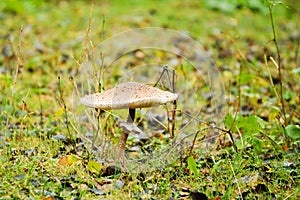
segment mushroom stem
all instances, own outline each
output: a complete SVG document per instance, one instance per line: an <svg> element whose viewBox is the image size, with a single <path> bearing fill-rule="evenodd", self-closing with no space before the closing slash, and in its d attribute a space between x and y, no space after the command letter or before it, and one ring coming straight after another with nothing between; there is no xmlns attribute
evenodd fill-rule
<svg viewBox="0 0 300 200"><path fill-rule="evenodd" d="M127 120L127 122L129 122L133 123L135 118L135 108L129 108L129 114Z"/></svg>
<svg viewBox="0 0 300 200"><path fill-rule="evenodd" d="M119 139L118 147L119 153L118 157L122 159L124 158L126 142L128 137L129 133L127 130L123 130L121 135ZM134 122L135 114L135 109L133 108L129 108L129 112L127 120L128 123L132 123Z"/></svg>

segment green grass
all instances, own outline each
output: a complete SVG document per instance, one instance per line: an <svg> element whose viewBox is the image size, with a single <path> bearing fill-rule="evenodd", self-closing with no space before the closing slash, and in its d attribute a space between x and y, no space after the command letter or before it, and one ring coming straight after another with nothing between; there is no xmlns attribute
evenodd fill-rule
<svg viewBox="0 0 300 200"><path fill-rule="evenodd" d="M61 199L102 199L177 199L181 197L194 198L204 196L210 199L294 199L300 198L299 183L299 141L297 129L292 133L283 129L288 125L300 125L299 72L299 15L298 2L289 1L284 2L291 7L275 6L273 12L278 42L284 67L283 72L283 89L287 122L284 123L278 96L279 88L278 71L270 59L264 59L272 56L276 60L276 51L272 41L272 29L267 8L257 1L250 1L258 5L249 5L243 1L224 1L222 5L215 1L129 1L99 1L94 4L84 1L67 2L24 1L20 3L10 0L0 2L0 46L2 53L0 60L0 199L41 199L49 197ZM237 151L233 148L234 144L227 138L208 143L208 148L204 147L203 136L211 136L210 126L199 122L211 119L209 99L205 97L205 82L199 80L199 73L186 61L181 61L174 67L178 76L178 91L181 95L178 104L178 109L187 113L178 112L176 128L177 132L191 118L185 113L195 114L194 110L201 109L200 116L179 134L191 134L199 131L192 153L190 153L191 142L184 150L170 153L179 153L178 159L166 165L160 163L169 159L160 156L154 165L159 167L139 173L109 170L106 162L102 162L94 148L86 141L93 129L92 123L77 113L84 113L84 107L74 107L72 99L73 85L69 78L74 76L75 80L77 71L86 61L86 48L121 32L143 27L161 27L183 31L200 43L211 55L220 72L225 88L224 114L219 129L230 129L236 145ZM176 56L169 52L147 49L137 53L127 53L114 62L104 75L104 89L112 88L118 81L130 79L130 72L136 72L142 80L152 81L159 77L159 72L152 68L145 72L129 66L145 67L164 64ZM137 122L145 132L157 135L143 145L146 150L167 148L171 141L165 133L161 133L162 127L151 125L146 108L137 113ZM127 111L113 111L112 115L106 112L100 120L101 129L111 139L111 143L116 144L121 130L116 124L114 114L126 119ZM128 148L135 146L134 139L129 137ZM154 111L162 116L163 106ZM142 156L138 153L129 153L133 157ZM241 115L234 118L237 109ZM91 29L87 38L89 24ZM91 73L91 80L96 81ZM225 132L215 130L220 134Z"/></svg>

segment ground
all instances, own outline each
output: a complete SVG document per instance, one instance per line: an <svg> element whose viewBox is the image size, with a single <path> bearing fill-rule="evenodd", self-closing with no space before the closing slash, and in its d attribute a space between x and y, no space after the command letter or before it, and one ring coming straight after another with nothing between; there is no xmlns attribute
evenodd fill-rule
<svg viewBox="0 0 300 200"><path fill-rule="evenodd" d="M218 1L116 1L38 1L32 0L22 1L9 0L0 2L0 46L1 50L0 65L0 123L0 193L1 199L192 199L299 199L299 152L300 86L298 82L300 74L299 62L300 30L298 21L300 12L298 1L265 1ZM115 159L116 145L127 115L127 110L105 111L93 110L80 105L79 97L87 93L106 90L121 82L136 81L153 85L159 78L165 64L169 66L158 85L161 89L173 91L172 76L176 73L175 89L179 96L177 103L175 123L175 138L170 138L167 113L173 109L173 104L138 110L135 122L137 132L141 131L142 135L131 134L127 142L127 162L120 165L110 162Z"/></svg>

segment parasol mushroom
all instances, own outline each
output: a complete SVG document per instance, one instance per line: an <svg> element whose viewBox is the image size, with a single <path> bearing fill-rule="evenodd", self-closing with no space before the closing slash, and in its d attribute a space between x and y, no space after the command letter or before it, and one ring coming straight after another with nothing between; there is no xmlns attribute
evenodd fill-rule
<svg viewBox="0 0 300 200"><path fill-rule="evenodd" d="M136 108L143 108L157 106L172 101L176 100L178 98L178 94L173 93L166 91L144 84L133 82L126 83L120 84L113 88L105 91L101 93L97 93L89 95L87 95L80 99L82 104L88 107L90 107L104 110L113 109L129 109L129 113L128 115L127 122L132 123L134 122ZM120 155L118 156L123 157L124 155L125 147L127 139L129 132L123 129L118 145Z"/></svg>

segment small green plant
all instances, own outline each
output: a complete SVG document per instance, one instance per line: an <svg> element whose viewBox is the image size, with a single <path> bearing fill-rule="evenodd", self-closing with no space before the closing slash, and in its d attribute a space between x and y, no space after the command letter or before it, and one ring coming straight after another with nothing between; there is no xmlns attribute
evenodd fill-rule
<svg viewBox="0 0 300 200"><path fill-rule="evenodd" d="M246 116L246 117L242 116L241 114L237 114L235 118L234 117L232 114L226 116L225 121L225 125L228 130L232 126L231 130L232 132L240 135L240 139L238 143L237 144L239 149L243 148L249 144L253 146L257 151L261 151L262 149L262 141L260 138L261 133L263 132L265 127L265 123L264 120L259 117L255 115Z"/></svg>
<svg viewBox="0 0 300 200"><path fill-rule="evenodd" d="M300 138L300 129L298 125L290 125L292 124L289 125L285 128L288 136L294 140L299 140Z"/></svg>
<svg viewBox="0 0 300 200"><path fill-rule="evenodd" d="M199 176L199 172L198 171L196 162L193 156L189 156L187 159L188 167L194 174L195 177L198 177Z"/></svg>

